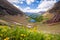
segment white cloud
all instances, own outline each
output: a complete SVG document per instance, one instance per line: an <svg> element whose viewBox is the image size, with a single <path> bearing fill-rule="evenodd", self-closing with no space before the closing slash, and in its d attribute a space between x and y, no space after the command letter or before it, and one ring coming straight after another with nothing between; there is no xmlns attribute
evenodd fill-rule
<svg viewBox="0 0 60 40"><path fill-rule="evenodd" d="M53 6L56 1L41 1L43 2L39 4L37 8L38 9L32 9L29 7L27 7L23 9L21 7L14 4L12 4L24 12L30 12L37 13L41 11L46 11ZM17 3L21 3L22 5L23 1L25 1L25 0L8 0L9 2L13 3L13 2ZM27 5L28 4L29 5L36 0L26 0Z"/></svg>
<svg viewBox="0 0 60 40"><path fill-rule="evenodd" d="M44 9L42 10L46 9L46 11L52 7L53 7L54 3L56 3L56 1L42 1L42 3L38 5L38 7L36 8L40 9Z"/></svg>
<svg viewBox="0 0 60 40"><path fill-rule="evenodd" d="M29 5L36 0L8 0L9 2L14 3L21 3L22 5L23 1L27 1L25 2Z"/></svg>
<svg viewBox="0 0 60 40"><path fill-rule="evenodd" d="M52 7L53 7L54 3L56 3L56 1L42 1L42 3L38 5L37 9L32 9L29 7L24 8L23 11L24 12L30 12L37 13L41 11L46 11Z"/></svg>
<svg viewBox="0 0 60 40"><path fill-rule="evenodd" d="M6 0L9 1L11 3L15 2L13 3L19 3L19 1L17 0Z"/></svg>
<svg viewBox="0 0 60 40"><path fill-rule="evenodd" d="M44 11L41 9L32 9L29 7L27 7L23 9L23 12L27 12L38 13L40 11Z"/></svg>
<svg viewBox="0 0 60 40"><path fill-rule="evenodd" d="M22 4L24 3L22 2L26 0L9 0L8 1L13 4L14 3L18 4L18 3Z"/></svg>
<svg viewBox="0 0 60 40"><path fill-rule="evenodd" d="M19 2L22 4L23 4L23 2Z"/></svg>
<svg viewBox="0 0 60 40"><path fill-rule="evenodd" d="M26 3L29 5L36 0L26 0Z"/></svg>
<svg viewBox="0 0 60 40"><path fill-rule="evenodd" d="M26 1L24 0L18 0L21 1Z"/></svg>
<svg viewBox="0 0 60 40"><path fill-rule="evenodd" d="M32 9L28 7L27 6L24 10L24 12L30 12L37 13L41 11L46 11L50 9L52 6L53 8L54 3L56 3L56 1L42 1L42 3L38 5L37 9Z"/></svg>
<svg viewBox="0 0 60 40"><path fill-rule="evenodd" d="M24 12L28 12L37 13L41 11L46 11L46 9L24 9L23 13Z"/></svg>

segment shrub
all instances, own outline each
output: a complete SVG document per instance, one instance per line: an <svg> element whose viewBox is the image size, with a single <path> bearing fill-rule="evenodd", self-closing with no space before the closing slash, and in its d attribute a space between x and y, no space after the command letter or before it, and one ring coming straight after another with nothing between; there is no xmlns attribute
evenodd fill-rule
<svg viewBox="0 0 60 40"><path fill-rule="evenodd" d="M7 26L2 27L1 25L0 30L0 40L60 40L60 36L59 35L49 34L44 33L36 30L37 29L30 29L22 27L11 28Z"/></svg>
<svg viewBox="0 0 60 40"><path fill-rule="evenodd" d="M36 22L40 22L43 21L43 16L41 15L30 15L29 18L30 16L29 20L30 20L34 19Z"/></svg>

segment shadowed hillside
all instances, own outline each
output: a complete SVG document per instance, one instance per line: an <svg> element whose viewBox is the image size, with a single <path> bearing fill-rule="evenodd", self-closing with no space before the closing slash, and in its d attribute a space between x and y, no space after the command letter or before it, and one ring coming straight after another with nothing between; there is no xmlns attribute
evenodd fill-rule
<svg viewBox="0 0 60 40"><path fill-rule="evenodd" d="M0 15L17 15L18 14L23 15L23 12L14 6L6 0L0 0Z"/></svg>
<svg viewBox="0 0 60 40"><path fill-rule="evenodd" d="M26 18L25 17L24 12L23 12L10 3L6 0L0 0L0 20L5 20L6 22L13 23L14 25L14 21L16 23L25 23L26 22Z"/></svg>

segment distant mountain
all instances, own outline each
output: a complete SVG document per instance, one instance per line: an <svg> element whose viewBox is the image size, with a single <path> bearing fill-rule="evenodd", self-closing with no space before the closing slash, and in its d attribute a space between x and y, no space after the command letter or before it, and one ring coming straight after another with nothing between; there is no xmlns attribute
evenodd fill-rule
<svg viewBox="0 0 60 40"><path fill-rule="evenodd" d="M37 13L33 13L27 12L24 14L28 16L33 15L37 15Z"/></svg>
<svg viewBox="0 0 60 40"><path fill-rule="evenodd" d="M35 15L36 16L41 15L45 13L45 11L41 11L37 13L27 12L25 12L25 15L30 16L31 15Z"/></svg>
<svg viewBox="0 0 60 40"><path fill-rule="evenodd" d="M39 11L41 12L37 12L42 15L43 14L47 11Z"/></svg>

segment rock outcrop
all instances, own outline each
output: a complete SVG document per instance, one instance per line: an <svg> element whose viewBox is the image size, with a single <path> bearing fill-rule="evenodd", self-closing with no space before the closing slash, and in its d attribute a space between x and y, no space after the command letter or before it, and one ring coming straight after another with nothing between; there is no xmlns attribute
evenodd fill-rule
<svg viewBox="0 0 60 40"><path fill-rule="evenodd" d="M48 19L47 23L55 23L60 22L60 1L58 1L53 7L53 8L48 11L50 14L54 14L54 18L53 16L49 21Z"/></svg>

